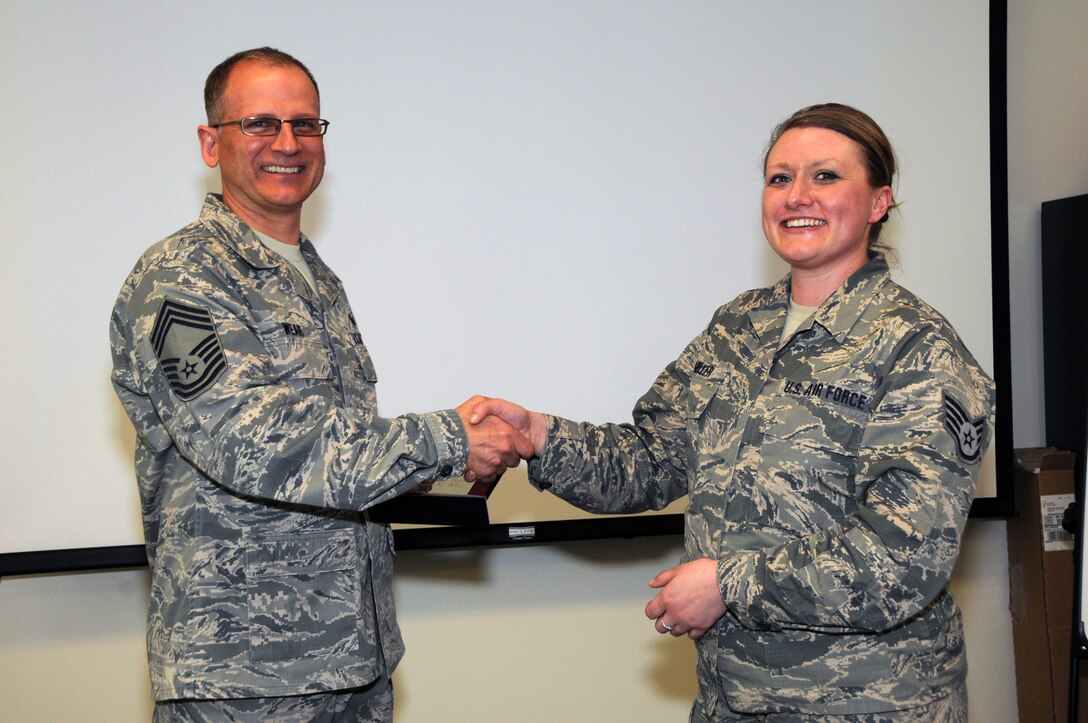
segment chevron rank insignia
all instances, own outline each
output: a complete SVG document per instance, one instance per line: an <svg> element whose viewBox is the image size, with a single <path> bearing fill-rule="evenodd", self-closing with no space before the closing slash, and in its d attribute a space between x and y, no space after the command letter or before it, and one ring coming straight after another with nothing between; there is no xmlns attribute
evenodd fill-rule
<svg viewBox="0 0 1088 723"><path fill-rule="evenodd" d="M957 454L965 463L973 464L979 460L986 424L986 415L973 419L961 403L948 393L943 393L943 403L944 425L954 440Z"/></svg>
<svg viewBox="0 0 1088 723"><path fill-rule="evenodd" d="M183 401L188 401L200 395L213 385L226 368L226 361L222 346L216 333L211 315L207 309L185 305L170 299L163 302L155 322L151 338L152 346L172 389Z"/></svg>

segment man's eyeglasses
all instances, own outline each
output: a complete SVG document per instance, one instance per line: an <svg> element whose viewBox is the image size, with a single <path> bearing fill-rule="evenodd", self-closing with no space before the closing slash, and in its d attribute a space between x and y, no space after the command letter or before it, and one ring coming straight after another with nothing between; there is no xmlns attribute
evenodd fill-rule
<svg viewBox="0 0 1088 723"><path fill-rule="evenodd" d="M237 125L243 134L254 136L275 136L279 134L282 124L287 123L295 136L310 137L325 135L330 121L318 118L279 119L265 116L254 116L232 121L227 121L211 126L217 129L229 125Z"/></svg>

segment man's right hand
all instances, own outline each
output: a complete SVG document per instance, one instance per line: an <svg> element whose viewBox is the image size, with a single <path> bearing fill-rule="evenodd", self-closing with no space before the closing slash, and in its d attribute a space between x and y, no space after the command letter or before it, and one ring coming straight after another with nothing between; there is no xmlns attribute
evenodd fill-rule
<svg viewBox="0 0 1088 723"><path fill-rule="evenodd" d="M469 453L468 462L464 475L467 480L491 483L497 480L507 468L517 466L522 458L529 459L534 455L533 444L520 432L498 416L488 416L476 422L469 421L478 407L482 402L489 401L484 396L474 396L456 409L463 422L469 442Z"/></svg>
<svg viewBox="0 0 1088 723"><path fill-rule="evenodd" d="M547 440L547 421L543 414L528 410L519 405L502 399L477 396L465 403L464 407L468 407L470 424L480 424L490 416L498 417L513 427L529 440L533 448L533 456L540 456Z"/></svg>

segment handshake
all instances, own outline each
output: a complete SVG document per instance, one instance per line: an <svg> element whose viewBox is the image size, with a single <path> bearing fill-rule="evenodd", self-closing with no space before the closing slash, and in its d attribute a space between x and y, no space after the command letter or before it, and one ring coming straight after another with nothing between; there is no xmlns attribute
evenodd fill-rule
<svg viewBox="0 0 1088 723"><path fill-rule="evenodd" d="M468 462L463 475L467 481L495 482L508 468L517 466L522 459L529 459L541 455L547 434L547 424L544 416L537 412L531 412L520 406L504 400L476 395L455 409L464 424L468 439L469 449Z"/></svg>

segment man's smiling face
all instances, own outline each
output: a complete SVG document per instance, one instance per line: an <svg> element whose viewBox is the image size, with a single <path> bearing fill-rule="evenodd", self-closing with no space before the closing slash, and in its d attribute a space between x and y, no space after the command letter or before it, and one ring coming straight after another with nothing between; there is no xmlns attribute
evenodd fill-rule
<svg viewBox="0 0 1088 723"><path fill-rule="evenodd" d="M220 168L224 201L229 208L250 226L265 233L290 218L297 225L303 203L317 187L322 179L325 163L323 136L301 137L294 134L285 122L276 136L252 136L243 134L238 125L225 125L217 129L207 126L200 128L202 157L209 166ZM243 61L233 68L228 77L221 105L223 117L214 120L219 123L257 116L283 119L316 118L320 111L317 91L304 71L292 65L273 65L258 61Z"/></svg>

